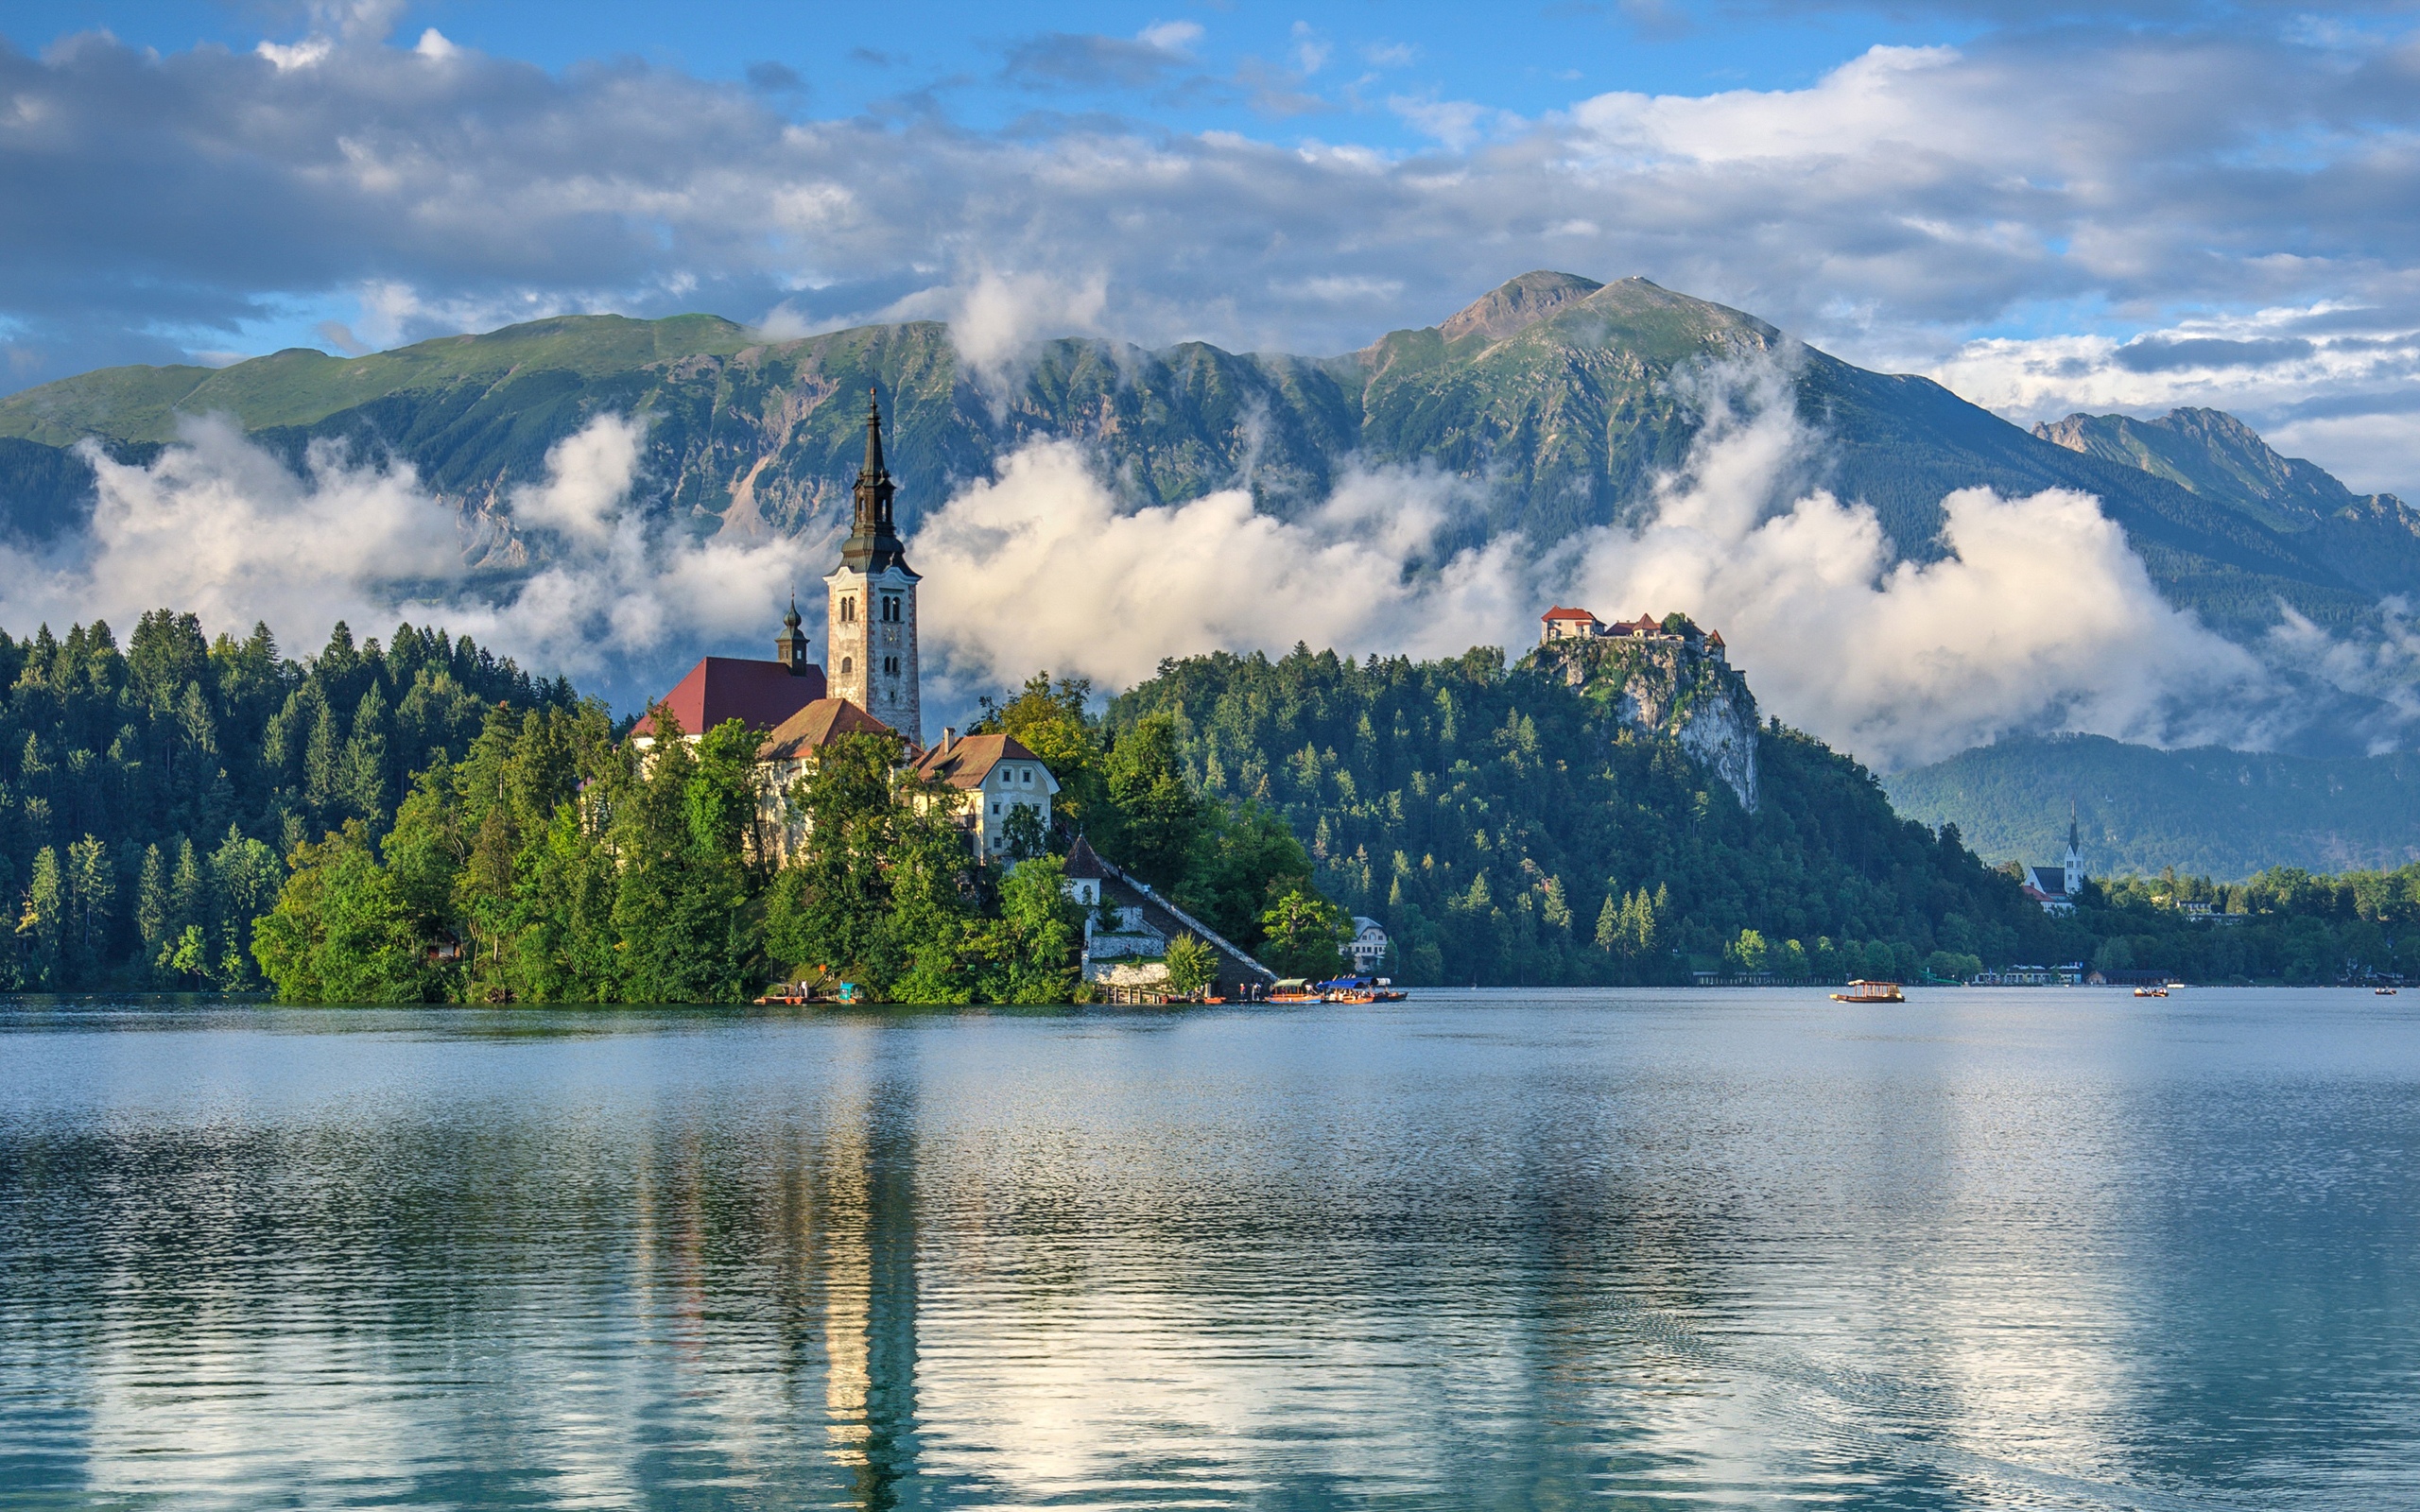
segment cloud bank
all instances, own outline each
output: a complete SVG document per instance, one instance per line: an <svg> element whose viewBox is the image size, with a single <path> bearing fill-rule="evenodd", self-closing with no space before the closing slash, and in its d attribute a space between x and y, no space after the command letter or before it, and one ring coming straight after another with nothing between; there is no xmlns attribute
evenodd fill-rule
<svg viewBox="0 0 2420 1512"><path fill-rule="evenodd" d="M998 684L1045 667L1124 687L1150 675L1162 659L1218 648L1281 653L1299 641L1353 654L1451 655L1479 643L1523 650L1549 603L1582 603L1608 617L1682 610L1720 630L1768 710L1885 768L1935 759L2015 728L2071 728L2159 744L2223 739L2261 747L2277 737L2270 667L2163 602L2117 527L2091 498L2061 490L2012 500L1974 489L1948 497L1943 560L1897 564L1871 508L1788 488L1819 440L1798 421L1780 375L1770 369L1731 371L1703 385L1704 425L1684 468L1661 481L1642 523L1589 531L1543 555L1515 536L1448 554L1440 548L1479 502L1459 479L1395 469L1348 472L1323 505L1292 522L1256 513L1243 490L1223 490L1180 505L1126 509L1076 442L1031 443L927 518L909 546L925 582L925 626L954 666Z"/></svg>
<svg viewBox="0 0 2420 1512"><path fill-rule="evenodd" d="M1942 559L1897 563L1871 508L1791 487L1823 441L1798 420L1784 372L1771 363L1702 374L1689 395L1704 421L1685 465L1658 481L1640 519L1538 551L1515 535L1467 547L1483 502L1471 483L1426 469L1346 467L1328 497L1288 521L1257 512L1241 488L1170 506L1128 507L1080 442L1032 441L926 516L908 544L924 580L923 620L935 715L1046 668L1119 689L1151 676L1162 660L1217 649L1282 653L1299 642L1357 655L1452 656L1476 644L1526 648L1547 604L1581 603L1607 616L1682 610L1720 630L1770 711L1884 768L1939 758L2013 729L2074 728L2137 741L2267 747L2294 730L2297 689L2316 685L2373 699L2391 733L2419 721L2420 629L2396 613L2377 644L2350 644L2290 616L2260 655L2225 642L2161 600L2118 529L2088 496L2055 490L2014 500L1974 489L1948 497ZM793 585L814 586L828 564L829 542L722 535L700 541L652 506L637 421L608 413L553 447L542 480L513 490L501 510L541 565L505 581L465 570L480 541L404 463L354 457L334 442L315 444L297 472L218 421L198 421L147 467L91 453L99 492L89 528L41 554L0 546L0 620L16 631L171 605L237 633L261 617L285 635L317 638L338 617L370 635L404 619L439 624L634 709L705 651L759 654Z"/></svg>
<svg viewBox="0 0 2420 1512"><path fill-rule="evenodd" d="M97 498L89 528L39 554L0 545L0 620L15 633L101 617L126 628L140 612L164 606L195 611L211 631L243 632L257 619L310 646L341 618L359 635L379 634L402 620L444 625L544 675L564 674L630 706L662 690L662 674L739 636L769 640L788 591L809 576L805 542L790 538L691 540L645 507L638 421L608 413L552 448L543 481L515 490L504 508L517 531L543 548L544 566L501 585L465 571L469 529L424 488L407 462L358 460L335 442L315 443L299 474L217 420L188 422L182 439L147 466L123 465L90 448Z"/></svg>

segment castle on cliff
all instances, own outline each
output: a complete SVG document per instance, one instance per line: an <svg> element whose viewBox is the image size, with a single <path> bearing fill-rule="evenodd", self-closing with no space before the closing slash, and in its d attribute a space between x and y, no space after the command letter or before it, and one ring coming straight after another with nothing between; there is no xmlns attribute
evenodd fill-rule
<svg viewBox="0 0 2420 1512"><path fill-rule="evenodd" d="M1757 709L1743 675L1728 664L1727 648L1719 631L1703 631L1683 613L1606 623L1588 610L1558 606L1543 614L1540 644L1530 655L1531 664L1555 670L1603 704L1620 723L1644 735L1671 740L1727 788L1751 814L1758 807Z"/></svg>

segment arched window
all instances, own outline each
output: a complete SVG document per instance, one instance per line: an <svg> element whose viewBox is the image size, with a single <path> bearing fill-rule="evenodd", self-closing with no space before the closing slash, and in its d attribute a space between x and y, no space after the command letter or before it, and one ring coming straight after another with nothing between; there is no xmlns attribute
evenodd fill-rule
<svg viewBox="0 0 2420 1512"><path fill-rule="evenodd" d="M854 596L844 596L839 603L839 618L842 623L856 623L856 606Z"/></svg>
<svg viewBox="0 0 2420 1512"><path fill-rule="evenodd" d="M845 656L841 659L839 671L843 674L850 674L853 670L853 659Z"/></svg>

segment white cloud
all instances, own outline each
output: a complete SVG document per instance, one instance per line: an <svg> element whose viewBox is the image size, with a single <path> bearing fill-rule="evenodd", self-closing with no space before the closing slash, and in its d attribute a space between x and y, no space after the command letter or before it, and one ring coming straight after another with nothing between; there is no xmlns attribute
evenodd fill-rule
<svg viewBox="0 0 2420 1512"><path fill-rule="evenodd" d="M1306 520L1290 524L1255 511L1247 491L1224 490L1181 505L1123 510L1077 442L1046 439L1004 457L994 478L977 482L925 519L908 548L924 577L922 623L956 666L1006 684L1041 666L1122 687L1148 678L1163 657L1222 648L1281 652L1298 639L1343 648L1437 655L1466 648L1475 626L1495 637L1518 621L1523 602L1512 541L1454 557L1431 581L1404 582L1404 568L1464 506L1462 485L1432 472L1354 473Z"/></svg>
<svg viewBox="0 0 2420 1512"><path fill-rule="evenodd" d="M288 44L281 44L265 40L256 44L255 52L282 73L314 66L325 60L335 48L334 41L324 36L312 36L299 43Z"/></svg>
<svg viewBox="0 0 2420 1512"><path fill-rule="evenodd" d="M1011 369L1040 339L1098 334L1108 299L1108 277L1100 270L1070 279L1040 272L1002 272L985 266L965 282L928 288L893 304L881 315L886 319L943 319L949 323L951 339L959 356L979 374L996 377Z"/></svg>
<svg viewBox="0 0 2420 1512"><path fill-rule="evenodd" d="M1172 54L1184 55L1204 36L1204 29L1197 22L1180 21L1156 23L1144 28L1136 34L1136 40L1148 46Z"/></svg>
<svg viewBox="0 0 2420 1512"><path fill-rule="evenodd" d="M625 700L658 690L650 680L710 645L769 629L790 587L821 574L794 538L692 540L650 518L639 498L642 425L607 413L552 447L544 481L513 491L506 510L513 526L550 533L556 544L544 566L496 593L469 582L463 560L475 535L425 490L408 464L361 464L333 442L315 443L300 476L217 420L189 421L181 439L148 466L125 466L91 450L99 492L90 529L42 557L0 546L0 622L20 627L105 617L121 624L163 604L195 611L211 629L239 632L260 618L288 637L319 637L338 618L368 635L403 619L440 623L542 672L609 682Z"/></svg>
<svg viewBox="0 0 2420 1512"><path fill-rule="evenodd" d="M1034 442L929 516L909 548L925 578L924 622L954 666L1002 684L1043 667L1124 687L1150 676L1163 658L1218 649L1281 652L1298 641L1340 651L1450 655L1477 643L1524 649L1548 602L1582 602L1608 615L1682 610L1720 630L1770 709L1884 767L1933 759L2017 727L2074 728L2152 742L2223 737L2261 745L2274 732L2244 710L2269 694L2270 675L2258 661L2163 603L2119 531L2088 497L2060 490L2012 501L1977 489L1947 498L1945 559L1897 565L1872 510L1820 493L1792 498L1783 489L1818 441L1801 427L1772 370L1710 383L1701 397L1710 416L1685 469L1662 481L1645 524L1588 532L1542 557L1512 537L1438 560L1437 542L1476 506L1468 485L1426 471L1350 471L1321 507L1292 523L1257 513L1240 490L1173 506L1124 510L1075 442ZM2198 722L2194 711L2214 708L2224 725Z"/></svg>
<svg viewBox="0 0 2420 1512"><path fill-rule="evenodd" d="M2163 602L2121 532L2088 496L2061 490L2008 500L1982 489L1961 490L1944 500L1945 557L1934 563L1897 562L1872 510L1820 492L1790 499L1776 488L1817 439L1805 431L1771 369L1706 391L1709 420L1685 470L1660 483L1650 522L1635 531L1599 531L1574 543L1573 596L1609 611L1683 611L1720 630L1763 700L1786 719L1885 767L1935 759L2017 727L2070 728L2158 744L2216 735L2264 745L2267 732L2243 717L2239 698L2265 691L2268 676L2256 660ZM2195 721L2213 695L2229 695L2223 728Z"/></svg>

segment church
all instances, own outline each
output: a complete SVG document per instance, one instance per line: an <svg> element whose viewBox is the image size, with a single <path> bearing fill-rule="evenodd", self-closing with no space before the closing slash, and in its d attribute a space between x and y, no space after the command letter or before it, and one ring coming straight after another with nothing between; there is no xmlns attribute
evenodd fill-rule
<svg viewBox="0 0 2420 1512"><path fill-rule="evenodd" d="M863 464L854 486L853 526L825 582L827 665L814 664L794 598L769 661L705 656L662 700L686 740L734 717L767 735L758 760L769 835L784 857L804 838L783 796L830 742L852 733L895 733L906 741L908 760L922 775L959 794L959 819L979 857L1002 850L1010 805L1031 807L1046 833L1056 781L1034 753L1006 735L959 739L952 730L929 751L923 745L917 635L919 576L908 565L893 517L895 488L885 462L878 399L870 389ZM651 714L640 722L636 737L643 750L660 734Z"/></svg>
<svg viewBox="0 0 2420 1512"><path fill-rule="evenodd" d="M2047 914L2072 914L2085 880L2081 851L2078 820L2071 801L2070 827L2063 863L2058 866L2034 866L2024 868L2023 890L2027 898L2040 905Z"/></svg>

